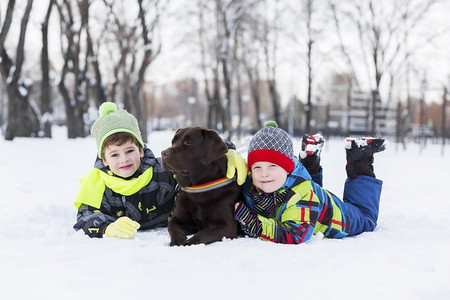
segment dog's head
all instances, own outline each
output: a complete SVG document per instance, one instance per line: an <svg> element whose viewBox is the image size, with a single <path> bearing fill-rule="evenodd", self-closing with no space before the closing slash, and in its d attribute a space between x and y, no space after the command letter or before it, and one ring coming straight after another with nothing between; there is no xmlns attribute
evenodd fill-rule
<svg viewBox="0 0 450 300"><path fill-rule="evenodd" d="M161 152L163 167L167 170L175 174L178 182L181 186L185 186L197 184L213 180L225 175L226 169L226 161L225 154L228 150L226 145L216 131L202 127L189 127L177 130L172 141L172 146Z"/></svg>

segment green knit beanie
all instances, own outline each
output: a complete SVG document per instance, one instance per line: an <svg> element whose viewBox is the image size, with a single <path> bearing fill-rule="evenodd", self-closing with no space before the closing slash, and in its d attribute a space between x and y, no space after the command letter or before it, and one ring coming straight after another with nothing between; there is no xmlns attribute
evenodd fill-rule
<svg viewBox="0 0 450 300"><path fill-rule="evenodd" d="M104 102L99 108L99 118L94 123L91 129L91 133L96 141L98 151L98 155L101 159L103 144L105 140L114 133L123 132L132 134L144 149L144 143L142 139L137 119L125 110L122 109L118 110L116 104L112 102Z"/></svg>

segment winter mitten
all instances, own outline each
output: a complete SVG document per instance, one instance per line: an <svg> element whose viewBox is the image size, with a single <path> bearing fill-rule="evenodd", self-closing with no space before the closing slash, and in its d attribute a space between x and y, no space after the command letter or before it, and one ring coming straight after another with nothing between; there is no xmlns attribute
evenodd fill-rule
<svg viewBox="0 0 450 300"><path fill-rule="evenodd" d="M324 142L323 136L319 134L313 135L304 135L302 139L301 151L299 155L301 163L307 170L311 175L320 172L320 156Z"/></svg>
<svg viewBox="0 0 450 300"><path fill-rule="evenodd" d="M127 217L120 217L114 222L107 226L104 234L108 237L116 237L126 239L131 238L136 232L138 228L139 230L140 224L134 221Z"/></svg>
<svg viewBox="0 0 450 300"><path fill-rule="evenodd" d="M235 210L235 218L239 223L243 231L247 234L252 237L258 237L260 236L262 231L262 227L257 215L253 214L247 207L244 203L239 203L239 204Z"/></svg>
<svg viewBox="0 0 450 300"><path fill-rule="evenodd" d="M245 182L247 175L248 171L246 162L245 161L241 155L236 151L231 149L230 148L226 154L228 162L227 165L227 170L226 177L228 178L232 178L234 177L236 172L237 172L237 182L240 186L241 185Z"/></svg>
<svg viewBox="0 0 450 300"><path fill-rule="evenodd" d="M359 139L355 138L348 137L346 140L346 150L347 162L346 169L348 178L353 178L359 175L364 175L368 176L375 177L373 166L374 156L373 158L374 153L380 152L385 150L387 142L383 139L379 138L364 137Z"/></svg>

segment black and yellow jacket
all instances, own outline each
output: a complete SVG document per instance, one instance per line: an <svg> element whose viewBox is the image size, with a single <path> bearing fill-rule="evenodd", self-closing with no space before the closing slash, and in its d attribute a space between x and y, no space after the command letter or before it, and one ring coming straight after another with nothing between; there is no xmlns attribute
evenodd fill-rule
<svg viewBox="0 0 450 300"><path fill-rule="evenodd" d="M171 173L163 169L160 158L156 158L149 148L144 147L144 157L139 168L131 178L124 179L113 175L109 168L104 166L101 160L97 159L93 169L88 172L81 180L81 184L74 203L78 210L76 224L72 227L76 230L83 229L87 236L101 238L107 226L122 216L126 216L140 224L140 229L144 230L159 227L167 226L169 216L173 208L176 194L176 181Z"/></svg>

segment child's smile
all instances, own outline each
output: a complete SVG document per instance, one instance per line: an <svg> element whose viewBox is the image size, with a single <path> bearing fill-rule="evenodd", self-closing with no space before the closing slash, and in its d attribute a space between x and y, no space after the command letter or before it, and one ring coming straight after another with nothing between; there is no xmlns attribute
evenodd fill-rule
<svg viewBox="0 0 450 300"><path fill-rule="evenodd" d="M138 169L140 165L141 159L144 155L142 150L133 142L127 142L122 145L112 145L108 146L105 150L105 154L103 160L104 165L109 167L112 172L118 176L125 178L132 176Z"/></svg>
<svg viewBox="0 0 450 300"><path fill-rule="evenodd" d="M281 167L273 163L269 162L260 161L253 164L251 168L253 184L262 190L266 193L271 193L281 188L286 180L288 173Z"/></svg>

